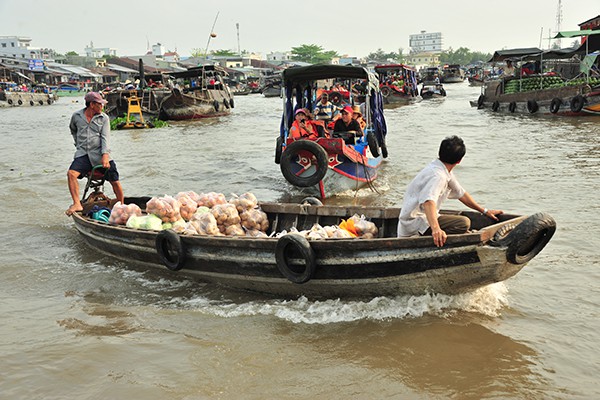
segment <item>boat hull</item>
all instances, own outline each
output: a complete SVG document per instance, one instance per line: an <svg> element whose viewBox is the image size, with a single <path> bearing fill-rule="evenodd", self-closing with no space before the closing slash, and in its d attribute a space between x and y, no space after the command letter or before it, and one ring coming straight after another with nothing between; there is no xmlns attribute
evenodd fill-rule
<svg viewBox="0 0 600 400"><path fill-rule="evenodd" d="M507 260L506 247L495 245L488 239L501 228L509 224L510 220L486 227L479 232L449 236L447 244L441 248L434 247L431 237L401 238L382 236L393 235L397 223L398 209L378 209L370 207L336 207L265 203L260 206L267 214L271 223L270 229L277 231L295 226L299 229L309 229L314 223L333 224L356 213L365 215L379 226L379 239L333 239L311 240L310 246L315 255L316 270L308 282L300 284L292 282L283 276L275 259L279 238L221 237L179 235L185 254L184 268L172 274L182 274L235 289L248 290L286 297L308 296L323 298L390 296L405 294L416 295L430 293L456 294L510 278L521 270L526 263L513 264ZM75 226L90 246L114 257L169 271L163 265L156 249L157 232L110 225L74 214ZM516 225L524 219L511 216Z"/></svg>
<svg viewBox="0 0 600 400"><path fill-rule="evenodd" d="M17 92L5 91L0 94L0 106L9 107L30 107L46 105L51 105L59 98L53 93L48 94L46 93Z"/></svg>

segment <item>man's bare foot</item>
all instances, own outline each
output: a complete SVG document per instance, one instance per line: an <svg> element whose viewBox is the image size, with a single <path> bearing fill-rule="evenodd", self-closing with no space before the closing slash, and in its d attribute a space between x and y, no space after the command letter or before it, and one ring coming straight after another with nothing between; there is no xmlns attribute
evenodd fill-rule
<svg viewBox="0 0 600 400"><path fill-rule="evenodd" d="M76 212L81 211L83 210L82 206L79 203L78 205L74 204L73 203L65 212L66 216L70 216Z"/></svg>

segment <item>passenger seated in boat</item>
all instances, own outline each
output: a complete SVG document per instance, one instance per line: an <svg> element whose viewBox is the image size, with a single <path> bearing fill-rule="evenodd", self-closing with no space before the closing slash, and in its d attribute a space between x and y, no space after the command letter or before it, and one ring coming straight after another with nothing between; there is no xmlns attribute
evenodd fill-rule
<svg viewBox="0 0 600 400"><path fill-rule="evenodd" d="M352 107L353 113L353 119L357 121L358 121L359 124L362 132L364 130L366 126L366 122L363 117L362 114L360 107L356 105Z"/></svg>
<svg viewBox="0 0 600 400"><path fill-rule="evenodd" d="M333 130L333 137L340 136L338 137L343 137L346 144L355 144L355 138L363 135L363 133L359 123L357 120L353 119L353 110L351 106L345 106L341 111L341 118L336 121Z"/></svg>
<svg viewBox="0 0 600 400"><path fill-rule="evenodd" d="M314 108L313 112L317 120L332 120L334 116L339 109L340 108L329 101L329 95L326 93L322 93L320 100Z"/></svg>
<svg viewBox="0 0 600 400"><path fill-rule="evenodd" d="M305 109L299 108L295 113L295 120L290 128L290 137L295 140L306 139L311 140L315 140L320 136L316 128L309 121L309 117Z"/></svg>
<svg viewBox="0 0 600 400"><path fill-rule="evenodd" d="M454 175L452 171L461 161L467 151L462 139L456 136L444 138L439 149L439 158L433 161L428 165L411 181L406 190L399 218L398 229L398 237L406 237L415 235L432 236L435 246L440 247L444 245L448 234L460 234L468 232L470 228L470 218L460 215L440 215L439 211L447 198L457 199L467 206L496 221L499 220L496 216L504 212L500 210L490 210L478 204L469 193L464 190Z"/></svg>

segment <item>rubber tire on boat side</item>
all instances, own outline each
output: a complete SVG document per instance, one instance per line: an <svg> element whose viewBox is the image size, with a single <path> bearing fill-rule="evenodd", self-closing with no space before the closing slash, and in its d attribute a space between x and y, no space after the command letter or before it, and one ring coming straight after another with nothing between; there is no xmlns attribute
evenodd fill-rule
<svg viewBox="0 0 600 400"><path fill-rule="evenodd" d="M383 158L387 158L388 156L388 150L385 141L384 142L380 144L381 152Z"/></svg>
<svg viewBox="0 0 600 400"><path fill-rule="evenodd" d="M555 232L556 228L556 222L550 215L543 213L537 213L530 216L518 225L504 238L498 242L498 245L508 245L506 256L510 263L518 265L526 263L535 257L546 245L550 240Z"/></svg>
<svg viewBox="0 0 600 400"><path fill-rule="evenodd" d="M539 107L536 101L534 100L528 100L527 103L527 108L528 112L532 114L538 111Z"/></svg>
<svg viewBox="0 0 600 400"><path fill-rule="evenodd" d="M219 107L220 109L219 102L216 100L213 101L213 106L216 112L219 112Z"/></svg>
<svg viewBox="0 0 600 400"><path fill-rule="evenodd" d="M585 101L584 97L581 95L577 95L571 99L570 106L571 111L574 112L580 112L582 109L584 105Z"/></svg>
<svg viewBox="0 0 600 400"><path fill-rule="evenodd" d="M275 156L275 160L274 160L276 164L280 164L281 160L282 152L283 151L282 146L283 140L281 136L278 136L276 140Z"/></svg>
<svg viewBox="0 0 600 400"><path fill-rule="evenodd" d="M553 98L550 105L550 109L549 109L551 113L555 114L559 111L562 104L562 100L559 98Z"/></svg>
<svg viewBox="0 0 600 400"><path fill-rule="evenodd" d="M516 102L512 101L514 102L510 102L508 108L511 113L514 113L516 109Z"/></svg>
<svg viewBox="0 0 600 400"><path fill-rule="evenodd" d="M379 156L379 145L376 137L374 132L369 132L367 136L367 141L369 148L370 151L374 158Z"/></svg>
<svg viewBox="0 0 600 400"><path fill-rule="evenodd" d="M481 108L483 107L485 99L485 97L483 94L479 96L477 103L478 107Z"/></svg>
<svg viewBox="0 0 600 400"><path fill-rule="evenodd" d="M500 105L500 104L497 100L493 102L492 107L492 111L496 112L498 109Z"/></svg>
<svg viewBox="0 0 600 400"><path fill-rule="evenodd" d="M183 266L185 262L185 250L178 234L171 230L164 230L159 232L156 238L155 245L158 254L161 261L169 270L176 271L180 270ZM174 249L173 253L169 252Z"/></svg>
<svg viewBox="0 0 600 400"><path fill-rule="evenodd" d="M275 255L277 267L284 277L296 284L302 284L307 282L313 277L316 267L315 256L314 252L307 239L300 235L296 234L286 234L278 239ZM294 249L304 261L305 265L304 269L300 272L292 270L288 264L288 250Z"/></svg>
<svg viewBox="0 0 600 400"><path fill-rule="evenodd" d="M282 173L288 182L295 186L302 187L309 187L318 184L326 175L328 168L328 155L324 148L315 142L308 140L298 140L288 145L282 153L280 164L280 168ZM306 151L313 154L315 156L317 163L317 171L312 175L308 177L303 177L295 175L292 171L291 166L295 162L296 158L295 158L300 151Z"/></svg>

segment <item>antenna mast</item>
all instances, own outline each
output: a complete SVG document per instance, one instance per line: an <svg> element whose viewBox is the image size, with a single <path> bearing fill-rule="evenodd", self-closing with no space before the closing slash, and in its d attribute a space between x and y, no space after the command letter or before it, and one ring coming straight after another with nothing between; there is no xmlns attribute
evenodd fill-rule
<svg viewBox="0 0 600 400"><path fill-rule="evenodd" d="M557 12L556 17L556 34L561 31L562 17L562 9L561 0L558 0ZM561 39L557 39L556 43L558 47L558 48L562 48L561 43Z"/></svg>
<svg viewBox="0 0 600 400"><path fill-rule="evenodd" d="M211 38L213 38L217 36L214 32L214 28L216 24L218 18L219 12L217 12L215 19L211 28L211 31L209 35L206 47L205 54L205 59L207 58L208 54L208 49Z"/></svg>
<svg viewBox="0 0 600 400"><path fill-rule="evenodd" d="M240 44L239 33L239 23L236 23L237 36L238 48L238 55L241 56Z"/></svg>

